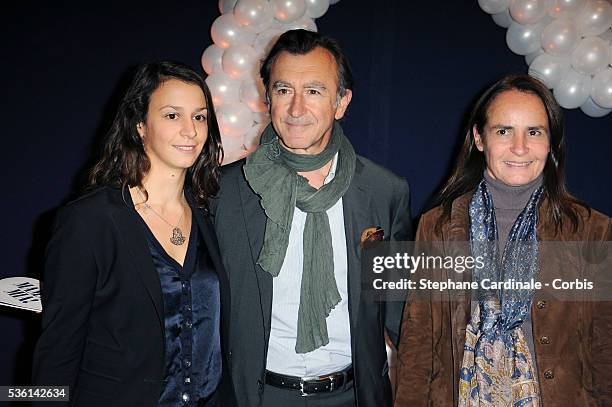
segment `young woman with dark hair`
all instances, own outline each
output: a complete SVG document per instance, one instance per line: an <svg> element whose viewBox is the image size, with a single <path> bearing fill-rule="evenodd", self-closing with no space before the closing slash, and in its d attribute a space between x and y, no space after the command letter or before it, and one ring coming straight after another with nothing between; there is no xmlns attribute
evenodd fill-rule
<svg viewBox="0 0 612 407"><path fill-rule="evenodd" d="M108 134L101 157L90 174L90 192L60 210L47 252L43 285L43 330L35 351L33 375L35 384L70 386L70 404L81 406L120 406L231 405L232 391L223 354L228 333L229 297L228 283L207 209L208 200L218 192L218 176L222 149L210 92L202 78L190 68L179 63L165 61L141 65L124 96Z"/></svg>

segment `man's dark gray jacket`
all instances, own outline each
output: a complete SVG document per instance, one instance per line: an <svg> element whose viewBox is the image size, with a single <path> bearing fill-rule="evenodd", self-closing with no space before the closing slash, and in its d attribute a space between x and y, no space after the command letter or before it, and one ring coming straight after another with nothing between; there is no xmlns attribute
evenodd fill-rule
<svg viewBox="0 0 612 407"><path fill-rule="evenodd" d="M412 224L409 207L409 191L406 181L365 158L357 156L355 173L348 190L343 197L343 208L348 261L349 312L350 316L352 361L354 370L357 405L363 407L378 407L391 406L392 402L384 337L384 328L395 343L398 337L403 303L375 301L363 295L360 260L360 235L365 228L379 226L384 229L386 240L412 240ZM239 407L255 407L260 405L265 373L272 305L273 277L255 264L262 246L266 219L258 197L250 188L244 177L242 160L222 168L220 196L212 204L213 220L224 264L229 275L232 298L229 357L236 395Z"/></svg>

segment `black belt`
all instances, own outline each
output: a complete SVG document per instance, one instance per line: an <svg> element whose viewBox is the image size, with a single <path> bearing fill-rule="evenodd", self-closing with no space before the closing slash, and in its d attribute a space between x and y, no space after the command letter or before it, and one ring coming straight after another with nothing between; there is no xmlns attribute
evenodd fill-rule
<svg viewBox="0 0 612 407"><path fill-rule="evenodd" d="M301 391L302 396L307 396L313 394L325 392L331 392L344 387L354 379L352 366L342 371L336 372L321 376L303 377L284 375L276 373L266 370L265 383L280 388Z"/></svg>

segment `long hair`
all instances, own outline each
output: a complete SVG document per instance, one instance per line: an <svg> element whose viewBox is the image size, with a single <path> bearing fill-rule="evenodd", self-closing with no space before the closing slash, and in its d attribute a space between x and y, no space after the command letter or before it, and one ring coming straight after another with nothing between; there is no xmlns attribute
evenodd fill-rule
<svg viewBox="0 0 612 407"><path fill-rule="evenodd" d="M89 175L88 187L111 186L124 188L137 186L142 187L142 180L150 168L150 161L146 155L142 141L137 131L137 124L146 121L150 98L153 92L166 81L173 79L199 86L204 93L207 110L208 135L202 151L194 163L188 170L185 184L191 191L198 205L203 207L207 206L208 199L216 195L219 188L219 168L223 153L218 125L210 91L201 76L188 66L177 62L167 61L160 61L141 65L121 101L114 119L106 136L101 157L93 167Z"/></svg>
<svg viewBox="0 0 612 407"><path fill-rule="evenodd" d="M488 88L479 98L472 109L466 124L464 141L451 176L442 189L437 200L437 204L442 206L442 216L437 220L436 229L439 231L443 223L449 219L453 201L460 196L475 189L482 178L486 167L485 155L476 148L473 130L475 126L480 135L484 135L484 129L487 123L487 115L490 106L497 96L504 92L514 90L535 95L541 100L547 113L550 137L549 141L550 149L543 171L543 183L545 195L548 201L548 207L547 220L552 223L557 231L561 231L563 227L563 216L569 218L574 232L579 227L580 217L576 209L576 204L587 207L568 193L565 182L565 166L566 152L563 114L562 109L546 86L536 79L526 75L508 75L503 77Z"/></svg>

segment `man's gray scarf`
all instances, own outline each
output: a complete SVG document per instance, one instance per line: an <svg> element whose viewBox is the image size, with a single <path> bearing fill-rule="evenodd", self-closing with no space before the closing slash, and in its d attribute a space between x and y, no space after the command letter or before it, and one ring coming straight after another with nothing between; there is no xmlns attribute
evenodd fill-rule
<svg viewBox="0 0 612 407"><path fill-rule="evenodd" d="M304 256L298 320L297 339L295 349L296 353L307 353L329 343L326 319L330 312L341 300L335 280L331 232L327 212L347 191L355 170L356 157L353 147L343 133L341 126L335 121L330 142L321 153L316 155L305 155L292 153L282 146L271 124L263 131L260 148L248 157L244 166L244 174L250 186L261 198L260 202L267 217L263 246L256 264L276 278L279 274L286 254L295 206L307 214L303 235L303 246ZM309 185L308 181L297 173L317 170L331 161L337 152L338 156L336 176L318 190Z"/></svg>

